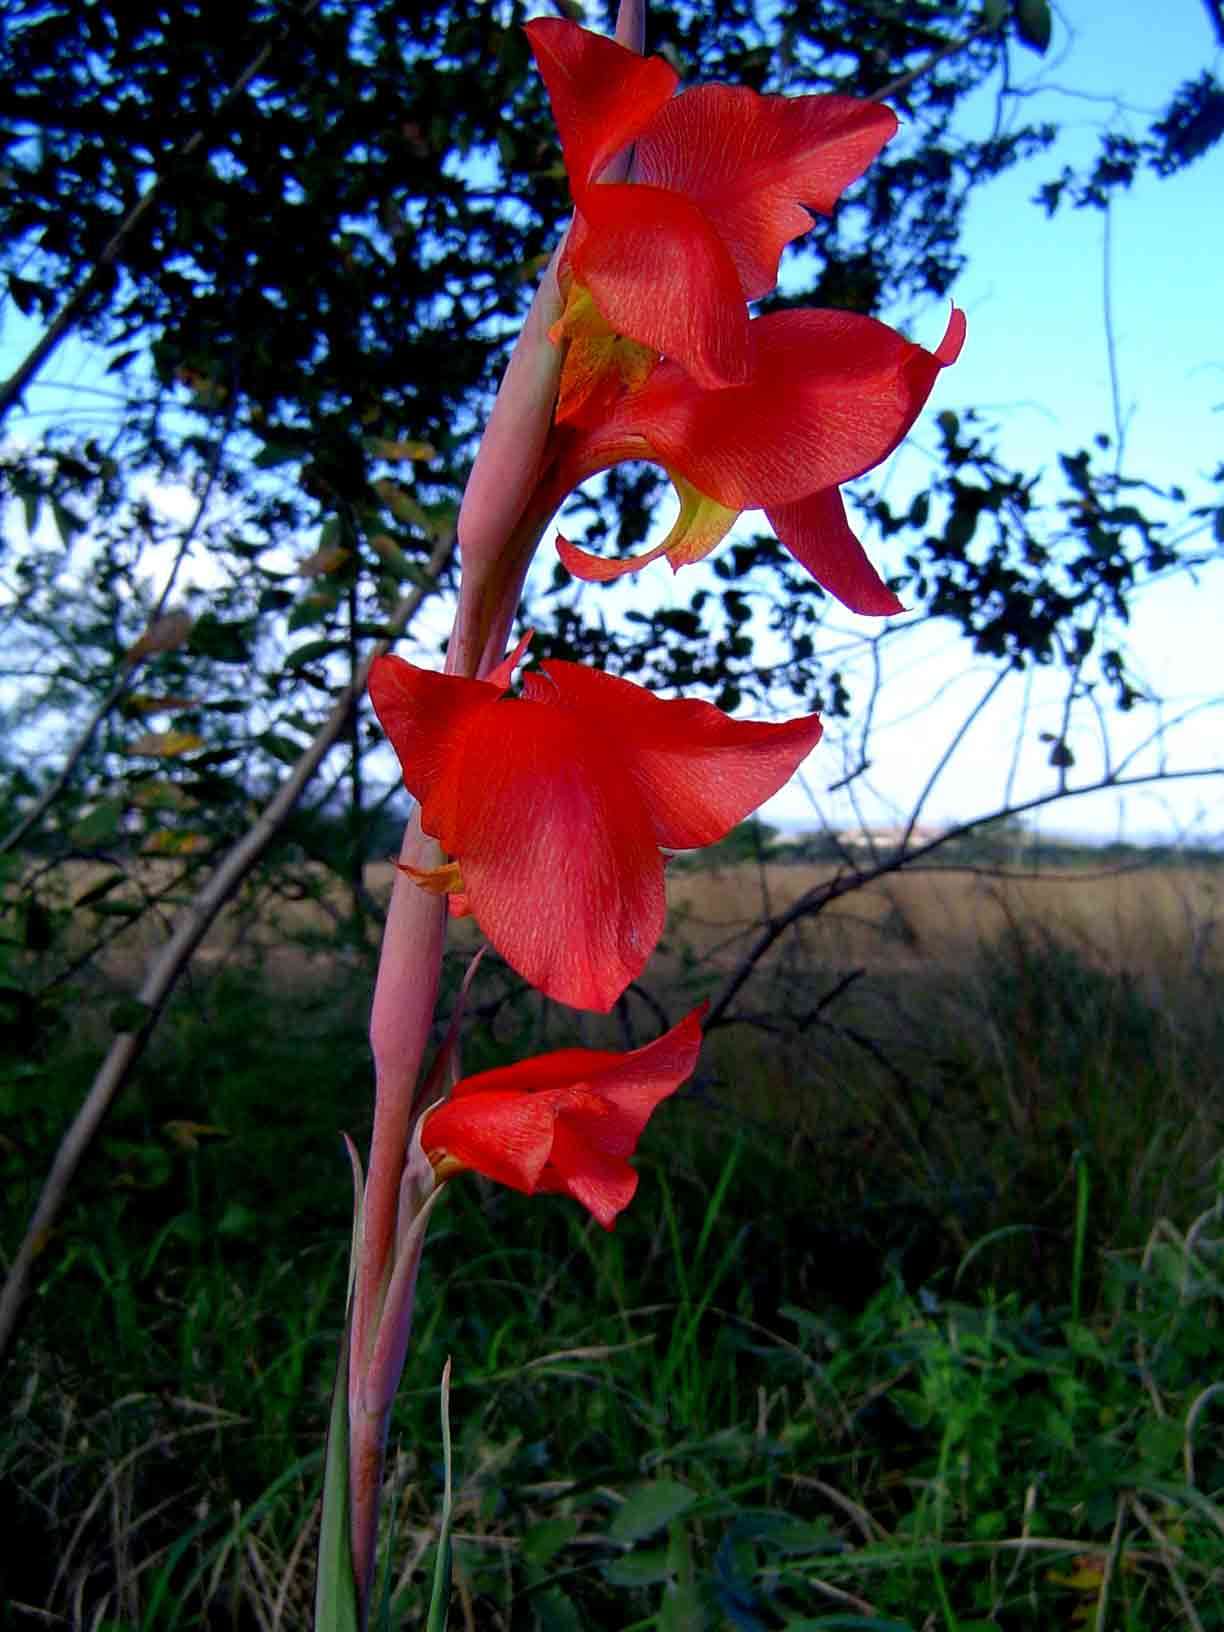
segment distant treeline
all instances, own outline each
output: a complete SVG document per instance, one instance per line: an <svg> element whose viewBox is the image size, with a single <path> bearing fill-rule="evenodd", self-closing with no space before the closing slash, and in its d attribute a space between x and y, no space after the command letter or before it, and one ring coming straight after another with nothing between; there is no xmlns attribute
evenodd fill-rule
<svg viewBox="0 0 1224 1632"><path fill-rule="evenodd" d="M1026 869L1142 866L1224 866L1224 848L1220 844L1120 841L1096 842L1086 838L1057 838L1041 835L1011 819L985 824L964 835L948 838L931 852L929 864L956 867L969 865L1009 867ZM706 869L763 861L775 864L871 864L873 858L890 855L898 848L900 835L895 829L846 834L831 830L790 835L754 817L736 827L724 840L701 851L676 856L674 867ZM929 827L911 837L908 848L922 848L937 837Z"/></svg>
<svg viewBox="0 0 1224 1632"><path fill-rule="evenodd" d="M936 844L925 864L953 866L978 865L1028 869L1176 865L1215 866L1224 864L1224 843L1095 841L1084 838L1044 836L1008 817ZM774 864L859 864L865 867L897 850L904 829L892 828L786 833L754 816L733 829L723 841L702 850L678 854L671 865L685 869L711 869L764 861ZM357 853L366 863L391 859L399 852L406 813L385 803L362 812L358 821L339 804L298 808L286 823L273 854L286 859L316 861L344 873ZM139 829L114 800L104 808L112 817L105 833L91 831L97 819L89 815L67 832L41 828L21 847L27 854L43 856L73 854L80 857L129 855L141 848ZM907 849L921 849L940 837L939 830L925 825L910 835ZM0 796L0 831L20 816L20 803Z"/></svg>

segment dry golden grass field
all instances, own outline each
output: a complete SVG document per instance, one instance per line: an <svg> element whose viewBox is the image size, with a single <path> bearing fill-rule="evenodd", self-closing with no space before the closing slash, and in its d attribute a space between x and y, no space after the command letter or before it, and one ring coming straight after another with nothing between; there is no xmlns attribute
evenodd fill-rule
<svg viewBox="0 0 1224 1632"><path fill-rule="evenodd" d="M1155 979L1177 975L1190 968L1221 967L1224 903L1224 870L1151 866L1111 872L1062 867L1040 875L1008 876L959 868L938 867L900 872L839 898L801 930L812 957L821 963L867 963L874 969L919 971L933 962L946 968L976 963L982 946L1018 924L1040 928L1066 941L1099 969ZM787 909L799 896L833 876L827 866L770 864L762 868L742 864L734 868L679 874L671 881L670 900L693 943L711 950L744 926Z"/></svg>
<svg viewBox="0 0 1224 1632"><path fill-rule="evenodd" d="M1206 1162L1218 1144L1217 1014L1224 910L1224 868L1163 866L1099 872L1069 867L1027 877L948 867L896 873L848 893L789 926L755 967L709 1037L702 1064L711 1095L724 1105L805 1136L845 1123L848 1105L872 1138L881 1130L908 1154L930 1142L920 1130L948 1126L947 1138L971 1143L966 1127L1050 1128L1052 1137L1116 1093L1138 1108L1145 1090L1137 1079L1150 1069L1152 1105L1137 1121L1169 1115ZM827 865L769 864L671 872L669 927L658 953L615 1017L584 1016L529 997L490 963L474 994L496 1036L522 1053L578 1041L598 1047L642 1042L700 998L717 1000L745 959L762 923L836 875ZM287 887L251 889L226 911L193 960L185 995L206 993L219 972L252 969L275 998L324 993L354 1015L358 1030L371 986L377 931L371 915L363 944L337 933L350 906L346 893L305 865ZM88 967L102 997L132 995L188 890L174 891L172 862L145 859L104 900L172 892L135 925L80 911L80 953L101 931L114 937ZM390 862L368 867L365 886L373 902L386 902L393 874ZM100 869L83 866L63 879L65 896L77 900L97 884ZM469 920L452 927L456 957L478 940ZM97 1024L104 1028L109 1001L94 1005Z"/></svg>
<svg viewBox="0 0 1224 1632"><path fill-rule="evenodd" d="M1191 974L1220 973L1224 960L1224 868L1158 866L1096 871L1068 866L1033 875L948 867L915 868L892 874L847 893L790 927L765 961L800 961L820 970L865 966L872 974L949 972L977 967L983 946L1020 927L1058 938L1091 967L1159 986ZM761 920L782 914L800 897L837 875L825 864L739 864L722 868L674 870L667 883L671 913L663 957L681 952L712 975L735 969ZM196 956L202 969L252 952L267 974L292 986L336 958L334 932L348 909L341 890L312 865L303 863L287 892L246 894L223 914ZM83 906L77 945L83 949L101 932L108 936L102 959L111 979L136 980L145 959L163 939L191 891L174 862L145 859L127 869L128 876L103 898L107 916L101 925ZM94 862L60 868L58 886L65 903L79 900L115 869ZM366 888L380 907L389 895L393 871L390 861L366 868ZM126 928L115 907L143 899L156 901L153 912ZM455 925L462 942L473 938L470 925Z"/></svg>

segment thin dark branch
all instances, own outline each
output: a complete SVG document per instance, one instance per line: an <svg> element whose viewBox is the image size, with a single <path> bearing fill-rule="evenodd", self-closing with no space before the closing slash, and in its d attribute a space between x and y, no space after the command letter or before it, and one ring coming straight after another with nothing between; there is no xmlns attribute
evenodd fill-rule
<svg viewBox="0 0 1224 1632"><path fill-rule="evenodd" d="M1120 379L1113 313L1112 238L1112 208L1107 204L1104 210L1102 257L1102 310L1115 437L1114 477L1121 476L1126 434L1126 423L1122 408Z"/></svg>
<svg viewBox="0 0 1224 1632"><path fill-rule="evenodd" d="M879 102L897 94L926 75L942 62L966 49L976 39L996 30L984 20L965 36L949 42L935 51L918 67L896 78L871 95L868 100Z"/></svg>
<svg viewBox="0 0 1224 1632"><path fill-rule="evenodd" d="M762 924L752 945L712 1003L705 1024L707 1029L719 1022L768 951L795 921L821 912L832 902L879 879L909 869L914 863L986 824L1006 816L1016 817L1058 801L1104 791L1168 782L1224 776L1224 766L1213 765L1182 770L1162 770L1145 775L1105 777L1076 788L1058 788L1007 809L999 809L954 827L912 850L901 850L869 867L840 874L804 893L782 913Z"/></svg>
<svg viewBox="0 0 1224 1632"><path fill-rule="evenodd" d="M965 740L971 728L1009 677L1009 671L1004 669L997 674L964 719L939 758L927 779L913 807L901 841L901 847L905 849L913 835L922 812L940 777Z"/></svg>
<svg viewBox="0 0 1224 1632"><path fill-rule="evenodd" d="M798 1019L797 1028L801 1034L810 1025L818 1021L831 1006L866 974L865 967L858 967L849 971L826 992L812 1009Z"/></svg>

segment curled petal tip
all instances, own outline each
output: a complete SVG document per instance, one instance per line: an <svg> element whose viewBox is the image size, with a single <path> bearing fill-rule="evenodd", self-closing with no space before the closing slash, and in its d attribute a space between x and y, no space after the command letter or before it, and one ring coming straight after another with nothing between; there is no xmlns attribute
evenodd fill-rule
<svg viewBox="0 0 1224 1632"><path fill-rule="evenodd" d="M937 361L943 366L949 366L957 360L965 342L967 331L967 321L965 312L953 304L944 336L934 354Z"/></svg>
<svg viewBox="0 0 1224 1632"><path fill-rule="evenodd" d="M556 548L563 566L576 578L590 582L608 582L639 570L665 552L665 544L639 556L621 557L601 557L576 546L559 533L556 538Z"/></svg>
<svg viewBox="0 0 1224 1632"><path fill-rule="evenodd" d="M840 491L834 486L791 504L770 507L766 514L781 543L821 585L851 611L868 616L890 616L905 610L903 604L878 574L848 522Z"/></svg>

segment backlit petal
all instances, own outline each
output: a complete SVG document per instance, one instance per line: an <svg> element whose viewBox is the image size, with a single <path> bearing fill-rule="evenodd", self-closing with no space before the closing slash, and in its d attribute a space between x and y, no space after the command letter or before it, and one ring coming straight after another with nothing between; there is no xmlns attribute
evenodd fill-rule
<svg viewBox="0 0 1224 1632"><path fill-rule="evenodd" d="M556 538L556 548L562 564L573 576L587 582L607 582L639 571L667 552L668 540L638 555L614 557L601 556L585 550L558 534Z"/></svg>
<svg viewBox="0 0 1224 1632"><path fill-rule="evenodd" d="M639 800L627 796L622 743L614 736L602 735L569 711L538 701L507 701L473 716L453 764L446 811L448 830L436 834L460 862L471 910L487 937L510 965L547 996L575 1006L606 1011L643 968L662 931L664 915L662 863L647 815Z"/></svg>
<svg viewBox="0 0 1224 1632"><path fill-rule="evenodd" d="M582 550L559 534L555 543L562 563L574 576L587 581L608 581L639 570L661 555L666 555L674 571L705 558L722 540L738 518L739 512L727 509L701 493L681 477L672 476L680 501L680 511L670 531L660 544L637 556L604 558Z"/></svg>
<svg viewBox="0 0 1224 1632"><path fill-rule="evenodd" d="M502 693L510 687L515 671L522 660L533 638L534 630L529 629L520 638L514 647L501 661L492 667L484 678L484 683L497 688Z"/></svg>
<svg viewBox="0 0 1224 1632"><path fill-rule="evenodd" d="M642 389L623 403L601 434L610 441L636 434L647 439L661 463L682 473L694 485L726 506L744 509L786 504L864 473L890 454L912 427L942 367L954 360L964 335L964 314L954 310L943 341L934 354L907 341L888 326L859 314L821 310L787 310L754 319L750 332L751 375L747 384L718 391L703 391L675 364L662 363Z"/></svg>
<svg viewBox="0 0 1224 1632"><path fill-rule="evenodd" d="M709 84L686 91L663 106L635 147L634 170L640 181L681 192L701 208L730 250L746 298L757 299L775 286L782 247L811 228L810 208L827 214L846 187L859 177L898 127L894 113L879 104L835 95L794 97L763 96L745 88Z"/></svg>
<svg viewBox="0 0 1224 1632"><path fill-rule="evenodd" d="M642 57L618 44L566 20L542 18L527 24L525 29L548 92L575 201L581 204L583 194L615 154L638 136L673 93L679 76L661 57Z"/></svg>
<svg viewBox="0 0 1224 1632"><path fill-rule="evenodd" d="M642 687L587 667L551 660L542 666L555 684L563 707L584 721L588 736L622 742L624 765L647 808L655 842L666 849L687 849L714 843L787 781L821 736L820 719L814 715L779 724L737 721L706 702L688 699L659 699Z"/></svg>
<svg viewBox="0 0 1224 1632"><path fill-rule="evenodd" d="M851 610L866 615L889 615L905 610L901 602L882 580L847 521L843 499L835 486L789 504L770 507L766 514L780 541L820 584Z"/></svg>
<svg viewBox="0 0 1224 1632"><path fill-rule="evenodd" d="M375 659L367 685L373 707L400 760L406 787L424 806L440 793L444 801L446 789L453 781L452 768L473 719L499 697L505 686L435 673L390 655ZM437 825L426 830L447 843ZM449 826L437 810L433 820Z"/></svg>
<svg viewBox="0 0 1224 1632"><path fill-rule="evenodd" d="M617 184L596 186L580 202L582 226L569 240L573 268L614 330L677 361L696 382L714 389L748 379L748 318L738 274L729 252L702 209L679 194L643 185Z"/></svg>

